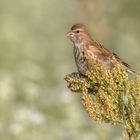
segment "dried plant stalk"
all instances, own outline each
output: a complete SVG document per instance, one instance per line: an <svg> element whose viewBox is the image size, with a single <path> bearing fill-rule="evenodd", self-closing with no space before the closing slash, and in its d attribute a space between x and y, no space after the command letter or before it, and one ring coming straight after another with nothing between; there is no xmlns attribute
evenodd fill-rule
<svg viewBox="0 0 140 140"><path fill-rule="evenodd" d="M70 90L74 92L78 92L82 94L81 98L82 102L90 117L94 119L96 122L101 123L119 124L124 126L125 129L124 134L124 138L127 140L137 140L140 133L140 76L136 75L133 79L129 79L128 74L124 68L124 67L117 63L117 62L113 57L112 63L113 67L110 71L104 67L97 61L90 60L87 55L86 57L89 65L89 69L86 73L85 76L81 75L78 73L73 73L66 76L65 79L68 83L68 87Z"/></svg>

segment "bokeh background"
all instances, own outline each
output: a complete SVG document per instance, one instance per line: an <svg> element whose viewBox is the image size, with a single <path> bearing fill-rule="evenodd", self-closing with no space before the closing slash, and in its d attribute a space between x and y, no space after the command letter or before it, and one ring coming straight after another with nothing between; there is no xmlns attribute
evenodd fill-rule
<svg viewBox="0 0 140 140"><path fill-rule="evenodd" d="M140 0L0 0L0 139L3 140L122 140L121 126L112 126L108 124L97 124L87 114L81 103L81 95L72 93L67 89L67 85L63 78L67 74L76 71L76 67L74 63L72 44L66 36L66 33L74 23L81 23L86 24L91 33L94 38L116 53L133 67L136 71L140 71L140 4Z"/></svg>

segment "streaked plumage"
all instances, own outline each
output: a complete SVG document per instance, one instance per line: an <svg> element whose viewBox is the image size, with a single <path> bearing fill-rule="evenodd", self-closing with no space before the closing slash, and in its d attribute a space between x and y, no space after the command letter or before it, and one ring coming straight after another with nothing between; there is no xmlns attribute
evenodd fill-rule
<svg viewBox="0 0 140 140"><path fill-rule="evenodd" d="M130 67L130 66L119 58L116 54L105 48L104 47L104 46L92 39L86 28L83 24L76 24L72 26L70 31L68 32L67 36L70 38L74 45L74 54L75 60L78 70L81 74L85 74L88 68L88 65L86 60L84 56L84 53L87 53L93 60L97 60L104 66L109 69L113 68L112 67L112 65L111 60L114 56L118 62L125 67L127 72L131 73L135 73Z"/></svg>

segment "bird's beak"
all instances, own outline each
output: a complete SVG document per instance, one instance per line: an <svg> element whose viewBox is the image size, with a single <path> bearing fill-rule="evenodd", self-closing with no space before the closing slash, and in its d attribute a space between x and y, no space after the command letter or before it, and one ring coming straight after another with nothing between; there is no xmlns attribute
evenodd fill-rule
<svg viewBox="0 0 140 140"><path fill-rule="evenodd" d="M73 37L74 34L70 31L65 35L68 37Z"/></svg>

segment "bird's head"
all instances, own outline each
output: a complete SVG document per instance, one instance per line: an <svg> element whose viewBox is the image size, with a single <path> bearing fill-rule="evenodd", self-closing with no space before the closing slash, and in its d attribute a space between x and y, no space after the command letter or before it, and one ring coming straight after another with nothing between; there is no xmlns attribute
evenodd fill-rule
<svg viewBox="0 0 140 140"><path fill-rule="evenodd" d="M71 40L74 44L81 44L81 43L89 41L89 39L90 37L88 32L85 26L86 25L80 24L74 24L71 28L69 32L68 31L67 35Z"/></svg>

